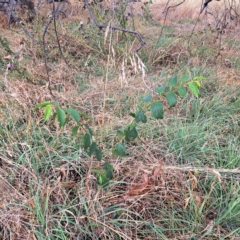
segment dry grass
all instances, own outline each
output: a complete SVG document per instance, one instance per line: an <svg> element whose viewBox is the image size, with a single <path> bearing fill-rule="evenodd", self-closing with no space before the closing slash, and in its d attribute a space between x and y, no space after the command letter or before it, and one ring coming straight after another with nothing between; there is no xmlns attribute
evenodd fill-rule
<svg viewBox="0 0 240 240"><path fill-rule="evenodd" d="M2 29L1 38L8 40L12 53L7 51L8 44L2 44L0 51L1 80L0 105L1 122L0 155L0 239L7 239L174 239L239 239L239 160L239 94L238 87L240 83L239 36L234 32L220 35L208 28L207 23L203 18L197 25L194 34L190 37L200 7L196 1L189 1L171 13L167 19L169 26L161 27L162 23L142 22L136 15L135 28L143 34L148 44L139 54L148 71L144 82L140 70L135 71L135 62L130 52L138 43L131 38L125 39L120 33L109 35L104 45L104 36L98 35L97 30L85 21L88 14L73 2L69 17L58 21L58 29L63 52L72 68L67 67L59 55L52 26L46 38L51 85L54 96L61 106L71 106L90 116L91 120L82 120L93 128L95 140L104 151L104 160L100 163L86 154L81 146L81 136L75 140L70 137L70 126L61 129L50 123L42 124L43 112L32 111L37 103L53 99L47 88L48 83L44 66L42 49L31 42L16 25L11 29ZM191 97L179 103L176 109L167 109L164 121L157 121L150 118L147 124L139 126L139 138L128 145L128 156L124 158L115 158L110 150L117 143L116 130L132 122L129 112L134 112L141 107L139 99L151 89L164 83L171 75L205 75L208 81L203 86L200 107L195 106L196 100ZM108 188L104 189L97 184L96 174L92 170L102 170L103 161L108 161L114 166L114 176ZM25 27L36 36L41 36L43 27L42 18L46 10L42 10L34 24L26 23ZM156 11L156 5L151 7L155 19L161 20L164 15ZM8 63L13 63L14 69L7 69ZM78 29L80 21L83 21L83 30Z"/></svg>

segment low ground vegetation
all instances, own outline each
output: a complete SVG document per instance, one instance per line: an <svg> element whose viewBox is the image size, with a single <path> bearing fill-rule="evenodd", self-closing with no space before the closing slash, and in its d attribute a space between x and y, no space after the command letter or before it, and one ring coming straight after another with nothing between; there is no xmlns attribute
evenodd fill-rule
<svg viewBox="0 0 240 240"><path fill-rule="evenodd" d="M46 56L43 49L26 36L17 24L6 27L7 21L1 26L0 39L0 147L0 239L190 239L240 239L240 188L239 184L240 170L240 49L239 26L222 25L215 26L215 20L203 14L200 18L196 15L201 6L183 5L166 14L155 16L156 5L147 3L129 18L121 18L127 9L105 10L99 4L91 6L98 22L136 30L141 33L147 43L137 55L132 52L140 46L135 36L107 28L105 32L100 32L88 18L88 12L77 3L71 2L71 10L67 17L58 16L57 25L59 41L66 63L59 51L53 25L49 26L45 39ZM169 103L169 99L165 98L161 87L173 82L176 76L179 85L182 78L188 76L189 82L197 76L200 84L198 97L189 90L183 98L176 90L176 102ZM45 16L49 6L45 6L30 23L23 20L24 26L35 39L41 41L44 28L48 20ZM150 101L161 100L164 108L164 119L159 111L154 115L151 107L146 107ZM54 122L51 117L59 105L69 121L64 125L59 114ZM51 85L47 79L44 61L47 55L47 64ZM131 125L133 130L126 139L126 128ZM91 151L90 146L93 142L97 144ZM44 102L52 103L39 105Z"/></svg>

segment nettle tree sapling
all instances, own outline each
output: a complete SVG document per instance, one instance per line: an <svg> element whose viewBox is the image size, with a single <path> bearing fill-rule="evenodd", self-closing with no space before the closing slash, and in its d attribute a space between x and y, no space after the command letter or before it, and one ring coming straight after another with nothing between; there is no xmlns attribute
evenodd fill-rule
<svg viewBox="0 0 240 240"><path fill-rule="evenodd" d="M127 144L138 137L138 132L137 127L141 127L138 123L147 123L149 117L150 118L160 120L164 118L164 105L162 101L165 98L169 108L176 107L179 98L182 99L186 97L189 92L198 98L199 94L200 81L206 79L202 76L199 76L192 78L186 75L179 78L176 76L171 77L168 81L166 85L155 87L152 95L147 95L141 99L142 104L139 110L134 113L129 113L133 118L132 122L125 127L123 127L117 131L118 142L117 143L112 150L113 154L117 157L125 157L127 154ZM93 139L93 132L89 125L84 123L80 118L89 118L87 114L81 113L77 110L73 108L64 108L60 107L58 102L42 102L35 107L35 110L44 107L45 111L43 119L45 123L51 116L53 122L57 120L60 128L62 128L70 122L74 121L75 123L72 129L72 136L77 138L77 133L80 132L82 146L85 152L90 156L95 156L98 161L102 160L103 155L101 150ZM109 162L105 161L101 171L96 169L92 170L97 176L98 182L102 187L107 187L110 181L113 177L114 168Z"/></svg>

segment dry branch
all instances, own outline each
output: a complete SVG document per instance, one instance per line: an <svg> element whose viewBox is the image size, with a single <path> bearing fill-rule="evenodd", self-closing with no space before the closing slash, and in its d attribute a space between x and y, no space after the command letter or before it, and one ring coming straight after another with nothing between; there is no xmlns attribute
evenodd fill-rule
<svg viewBox="0 0 240 240"><path fill-rule="evenodd" d="M92 20L95 26L99 28L101 30L108 27L112 30L116 30L128 33L133 34L137 36L141 44L141 46L134 51L136 53L141 50L146 43L142 36L139 32L122 28L114 26L110 26L110 27L107 25L106 24L104 25L98 23L94 15L88 2L88 0L84 0L84 5L88 10L90 14Z"/></svg>

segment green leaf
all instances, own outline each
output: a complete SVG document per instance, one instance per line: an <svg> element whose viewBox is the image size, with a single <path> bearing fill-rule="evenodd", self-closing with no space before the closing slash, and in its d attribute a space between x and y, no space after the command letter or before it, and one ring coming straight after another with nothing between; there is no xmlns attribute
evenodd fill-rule
<svg viewBox="0 0 240 240"><path fill-rule="evenodd" d="M98 178L98 183L104 188L108 187L110 179L109 178L106 171L104 171Z"/></svg>
<svg viewBox="0 0 240 240"><path fill-rule="evenodd" d="M89 148L91 144L91 138L90 134L85 134L83 140L84 149L87 150L87 148Z"/></svg>
<svg viewBox="0 0 240 240"><path fill-rule="evenodd" d="M180 82L181 80L181 83L189 82L188 81L192 78L188 75L184 75L183 77L182 75Z"/></svg>
<svg viewBox="0 0 240 240"><path fill-rule="evenodd" d="M125 137L126 141L130 141L132 139L136 139L138 137L138 133L135 127L129 127L125 135Z"/></svg>
<svg viewBox="0 0 240 240"><path fill-rule="evenodd" d="M96 149L95 154L96 157L98 161L101 161L102 157L102 151L100 149Z"/></svg>
<svg viewBox="0 0 240 240"><path fill-rule="evenodd" d="M51 102L51 104L55 106L59 106L59 103L55 101Z"/></svg>
<svg viewBox="0 0 240 240"><path fill-rule="evenodd" d="M120 139L124 137L125 133L123 129L119 129L118 131L117 129L117 135Z"/></svg>
<svg viewBox="0 0 240 240"><path fill-rule="evenodd" d="M155 87L155 91L160 94L163 94L166 88L166 86L162 86L160 87Z"/></svg>
<svg viewBox="0 0 240 240"><path fill-rule="evenodd" d="M89 124L84 124L84 125L86 129L92 138L93 133L89 126L87 125Z"/></svg>
<svg viewBox="0 0 240 240"><path fill-rule="evenodd" d="M194 96L198 98L199 90L199 89L196 83L194 82L189 82L188 85L190 90L193 94Z"/></svg>
<svg viewBox="0 0 240 240"><path fill-rule="evenodd" d="M135 120L137 123L140 122L146 123L147 122L147 118L144 112L142 111L140 111L136 113Z"/></svg>
<svg viewBox="0 0 240 240"><path fill-rule="evenodd" d="M79 127L78 126L74 126L72 129L72 136L75 137L76 137L77 133Z"/></svg>
<svg viewBox="0 0 240 240"><path fill-rule="evenodd" d="M118 143L115 147L114 155L115 154L117 156L123 157L126 156L126 148L124 144L120 143Z"/></svg>
<svg viewBox="0 0 240 240"><path fill-rule="evenodd" d="M38 103L34 109L35 110L39 108L42 108L47 106L48 105L53 105L58 106L59 105L58 102L54 102L46 101L48 102L43 102L39 104Z"/></svg>
<svg viewBox="0 0 240 240"><path fill-rule="evenodd" d="M187 92L187 88L183 86L179 86L178 89L178 93L181 98L184 98L186 96Z"/></svg>
<svg viewBox="0 0 240 240"><path fill-rule="evenodd" d="M90 156L94 154L95 154L95 153L97 149L97 144L94 142L93 141L90 147Z"/></svg>
<svg viewBox="0 0 240 240"><path fill-rule="evenodd" d="M49 118L51 114L52 110L52 109L50 105L47 105L45 109L44 122L46 122Z"/></svg>
<svg viewBox="0 0 240 240"><path fill-rule="evenodd" d="M88 119L92 119L85 113L81 113L80 116L81 117Z"/></svg>
<svg viewBox="0 0 240 240"><path fill-rule="evenodd" d="M57 112L54 112L53 117L52 116L53 122L54 122L57 116Z"/></svg>
<svg viewBox="0 0 240 240"><path fill-rule="evenodd" d="M58 120L60 127L63 127L65 125L66 119L66 115L64 111L64 110L59 107L57 107L56 112L57 112Z"/></svg>
<svg viewBox="0 0 240 240"><path fill-rule="evenodd" d="M143 102L151 102L152 98L152 96L148 95L144 97L140 100Z"/></svg>
<svg viewBox="0 0 240 240"><path fill-rule="evenodd" d="M109 179L106 172L104 171L98 178L98 183L102 186L103 186L106 185L104 186L108 185L109 181Z"/></svg>
<svg viewBox="0 0 240 240"><path fill-rule="evenodd" d="M175 87L177 84L177 76L174 76L169 79L169 84L171 87Z"/></svg>
<svg viewBox="0 0 240 240"><path fill-rule="evenodd" d="M195 81L195 82L199 88L201 85L199 81Z"/></svg>
<svg viewBox="0 0 240 240"><path fill-rule="evenodd" d="M163 119L164 115L163 106L162 102L158 101L156 101L152 103L150 107L151 108L152 116L157 119Z"/></svg>
<svg viewBox="0 0 240 240"><path fill-rule="evenodd" d="M177 97L175 93L173 92L168 92L166 95L167 102L169 106L170 107L172 107L176 106L177 102Z"/></svg>
<svg viewBox="0 0 240 240"><path fill-rule="evenodd" d="M103 166L103 167L107 174L108 179L110 179L110 181L113 177L113 173L114 169L112 165L108 162L106 161Z"/></svg>
<svg viewBox="0 0 240 240"><path fill-rule="evenodd" d="M197 76L195 77L194 77L193 81L203 80L207 79L205 77L201 76Z"/></svg>
<svg viewBox="0 0 240 240"><path fill-rule="evenodd" d="M135 118L136 116L136 114L132 112L130 114L131 117Z"/></svg>
<svg viewBox="0 0 240 240"><path fill-rule="evenodd" d="M102 172L96 169L92 169L91 172L96 173L98 175L102 174L100 173Z"/></svg>
<svg viewBox="0 0 240 240"><path fill-rule="evenodd" d="M79 123L80 119L80 113L75 109L70 108L65 111L77 122L75 123Z"/></svg>

